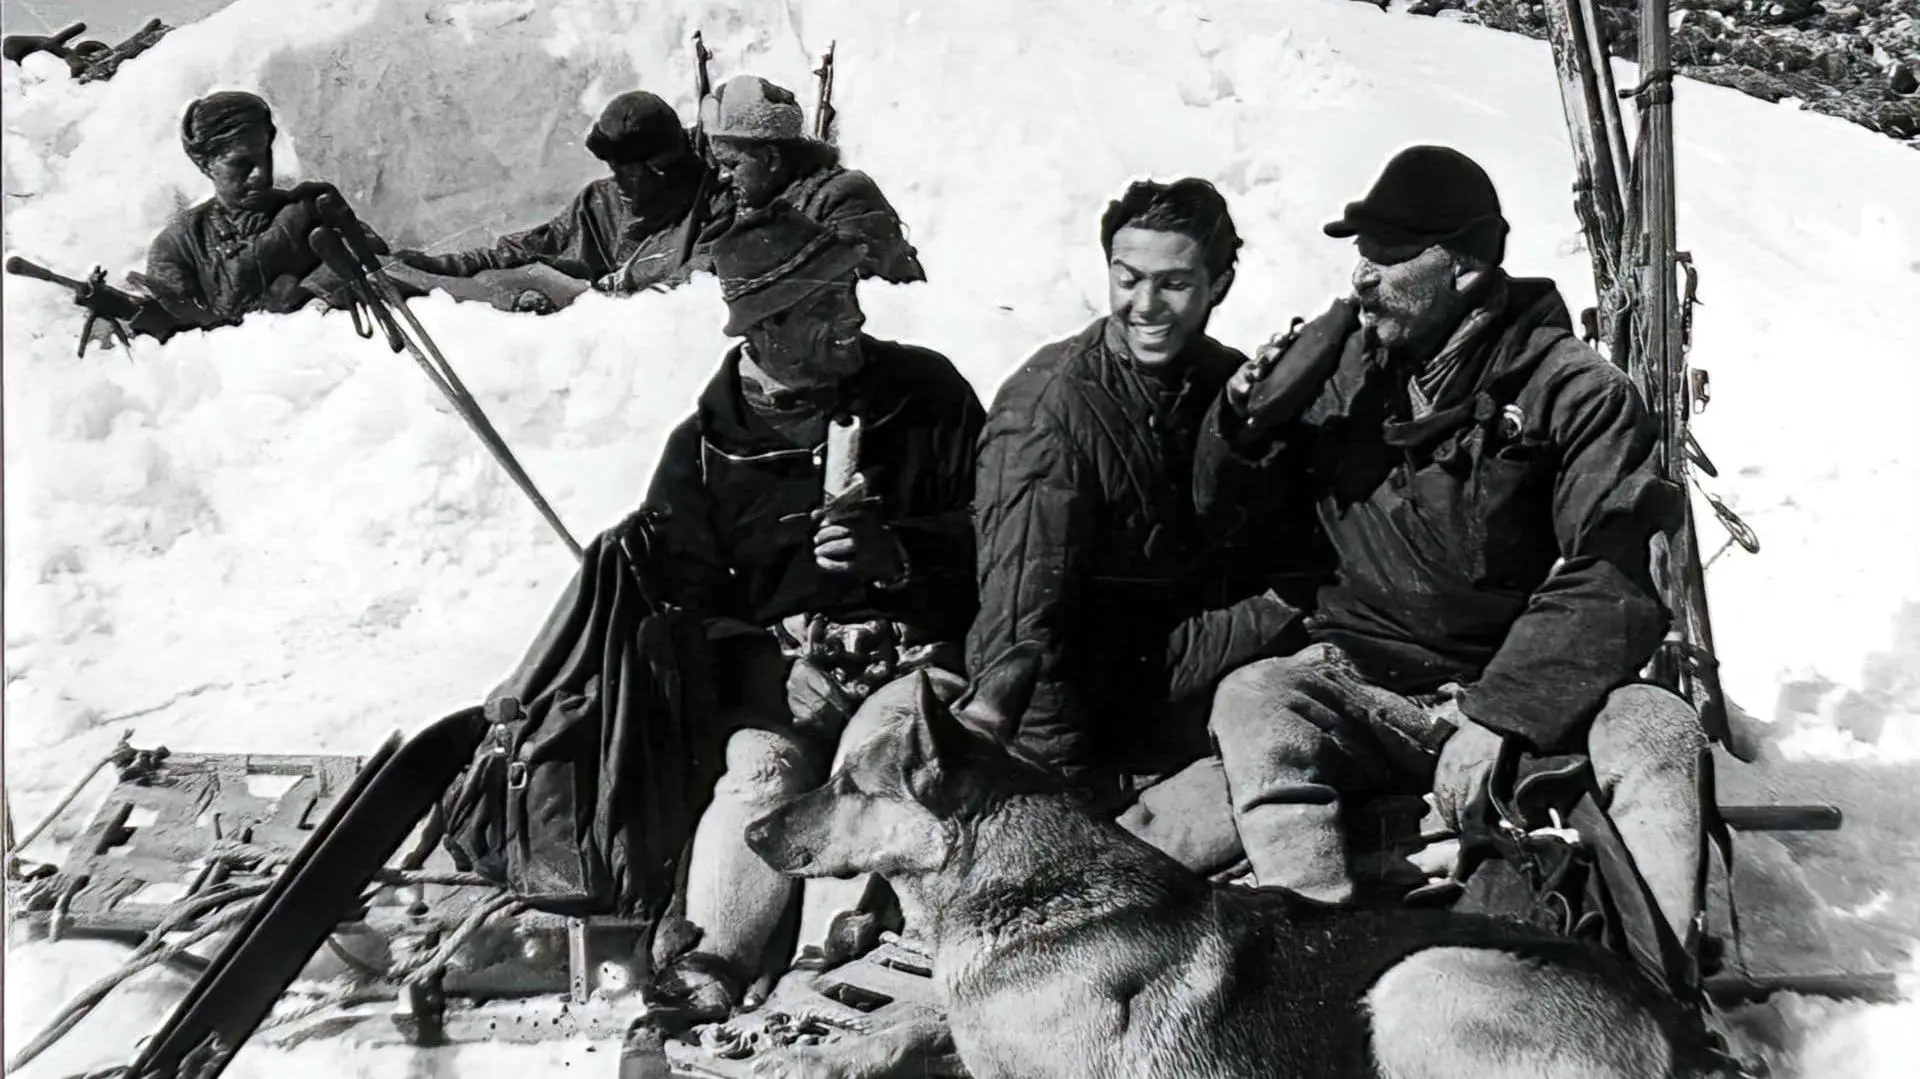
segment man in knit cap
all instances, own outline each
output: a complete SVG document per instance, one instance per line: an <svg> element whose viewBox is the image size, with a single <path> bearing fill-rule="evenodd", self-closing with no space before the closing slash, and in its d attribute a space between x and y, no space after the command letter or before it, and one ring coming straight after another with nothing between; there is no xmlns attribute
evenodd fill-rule
<svg viewBox="0 0 1920 1079"><path fill-rule="evenodd" d="M723 179L731 186L734 204L743 210L762 208L778 198L787 201L809 217L868 250L859 268L860 275L900 284L927 279L897 213L869 175L843 167L836 146L806 136L801 106L792 92L757 76L741 75L727 81L702 103L702 120Z"/></svg>
<svg viewBox="0 0 1920 1079"><path fill-rule="evenodd" d="M687 230L715 217L717 209L694 213L704 188L710 195L722 190L718 182L702 184L709 173L672 107L654 93L630 90L609 101L586 136L586 149L609 168L609 175L586 184L563 212L544 224L499 238L489 246L437 256L409 250L397 253L400 260L428 273L468 278L487 270L513 269L539 263L607 292L623 293L677 285L706 263L702 244L683 262Z"/></svg>
<svg viewBox="0 0 1920 1079"><path fill-rule="evenodd" d="M796 894L796 884L770 868L745 845L744 828L780 800L824 781L857 702L917 667L959 671L958 647L975 609L972 536L973 448L985 417L973 388L942 354L866 336L855 287L864 252L782 202L742 215L712 251L729 314L724 332L743 341L727 354L692 414L668 438L645 503L659 522L669 601L706 616L717 652L720 696L728 717L727 768L695 837L686 895L686 920L699 930L697 950L665 957L649 1011L684 1022L719 1017L738 1004L766 959L775 930ZM826 499L826 473L836 467L829 424L856 419L861 429L852 494Z"/></svg>
<svg viewBox="0 0 1920 1079"><path fill-rule="evenodd" d="M1502 269L1508 228L1492 181L1477 163L1451 148L1418 145L1391 158L1373 188L1324 231L1358 241L1353 295L1302 328L1290 345L1263 350L1221 392L1199 440L1196 501L1205 516L1239 516L1254 499L1290 503L1321 551L1305 650L1234 672L1220 687L1213 716L1240 836L1258 881L1336 903L1354 898L1343 804L1356 797L1431 791L1442 816L1457 825L1477 800L1503 740L1526 754L1587 753L1622 840L1677 942L1688 942L1699 899L1702 727L1687 702L1637 677L1664 637L1669 618L1649 572L1649 541L1674 521L1683 495L1662 481L1655 463L1658 429L1630 378L1577 339L1565 302L1551 280L1511 277Z"/></svg>
<svg viewBox="0 0 1920 1079"><path fill-rule="evenodd" d="M244 316L258 312L284 313L303 307L317 296L331 299L340 285L309 247L309 233L321 223L314 203L320 194L339 194L330 184L309 182L284 190L273 187L273 144L277 132L268 103L253 93L223 90L191 102L181 121L181 142L187 155L214 186L213 197L179 214L150 244L147 270L140 282L171 316L186 326L205 328L237 324ZM386 252L385 242L368 230L365 237L377 252Z"/></svg>

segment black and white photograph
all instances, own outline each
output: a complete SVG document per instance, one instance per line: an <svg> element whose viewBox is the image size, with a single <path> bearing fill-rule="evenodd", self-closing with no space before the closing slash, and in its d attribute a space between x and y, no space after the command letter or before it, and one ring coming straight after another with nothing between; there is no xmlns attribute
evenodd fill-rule
<svg viewBox="0 0 1920 1079"><path fill-rule="evenodd" d="M1920 1066L1920 0L0 0L0 636L5 915L0 1061L25 1079L1898 1079Z"/></svg>

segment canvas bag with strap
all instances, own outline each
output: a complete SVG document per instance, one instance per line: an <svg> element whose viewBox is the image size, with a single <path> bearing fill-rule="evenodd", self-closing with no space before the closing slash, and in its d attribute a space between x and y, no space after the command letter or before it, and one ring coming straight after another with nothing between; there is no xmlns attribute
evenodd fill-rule
<svg viewBox="0 0 1920 1079"><path fill-rule="evenodd" d="M670 900L684 849L722 767L721 746L713 744L714 710L706 635L699 617L659 600L651 519L639 513L587 544L580 567L516 670L490 696L485 707L491 731L471 767L444 799L445 845L459 866L491 878L536 909L567 915L656 916Z"/></svg>

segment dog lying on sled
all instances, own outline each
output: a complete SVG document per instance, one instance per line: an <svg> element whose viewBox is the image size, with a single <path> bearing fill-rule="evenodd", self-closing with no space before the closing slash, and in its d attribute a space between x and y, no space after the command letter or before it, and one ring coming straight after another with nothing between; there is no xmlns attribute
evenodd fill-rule
<svg viewBox="0 0 1920 1079"><path fill-rule="evenodd" d="M1682 1006L1610 952L1504 920L1427 910L1364 912L1331 909L1282 891L1215 885L1076 803L1051 778L1010 758L977 730L996 730L1023 707L1035 667L1020 654L989 671L952 707L924 673L875 695L863 708L890 710L824 785L785 803L749 827L748 842L771 866L799 878L877 874L888 881L930 952L955 1051L973 1077L1273 1076L1314 1079L1708 1079L1723 1073Z"/></svg>

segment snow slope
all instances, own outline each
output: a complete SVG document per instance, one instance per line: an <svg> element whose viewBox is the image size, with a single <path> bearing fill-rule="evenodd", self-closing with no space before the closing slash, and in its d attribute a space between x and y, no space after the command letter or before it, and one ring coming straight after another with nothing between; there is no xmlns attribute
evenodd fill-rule
<svg viewBox="0 0 1920 1079"><path fill-rule="evenodd" d="M1513 224L1511 267L1556 277L1576 305L1591 302L1591 276L1570 205L1571 160L1547 51L1539 43L1446 22L1393 18L1343 0L1074 0L1058 3L741 4L391 0L242 1L178 32L105 85L4 68L5 247L76 272L101 262L117 279L174 209L205 194L175 135L184 102L217 87L259 88L278 110L283 172L331 179L396 244L452 246L546 217L595 169L578 140L605 97L638 83L692 112L688 35L702 28L719 78L750 69L810 95L810 63L837 38L842 139L850 162L876 176L912 228L933 283L862 289L875 332L944 350L985 393L1036 345L1076 330L1104 305L1096 222L1104 204L1136 176L1205 175L1226 190L1247 243L1236 292L1216 318L1215 332L1245 349L1344 290L1352 249L1319 234L1320 223L1365 189L1387 154L1415 140L1459 145L1493 173ZM344 317L303 313L123 354L72 355L79 320L56 289L8 280L5 300L6 765L16 819L30 821L125 729L178 748L355 752L479 697L518 657L570 570L566 551L409 361L353 336ZM1760 531L1763 553L1728 552L1709 573L1728 688L1747 709L1777 723L1788 756L1920 759L1920 438L1909 418L1919 396L1920 159L1870 132L1686 82L1678 99L1680 240L1702 269L1695 361L1713 372L1714 404L1696 428L1724 474L1712 485ZM724 350L718 289L708 278L675 293L618 301L591 296L543 320L430 298L413 306L577 537L612 524L640 498L660 443ZM1805 1075L1907 1074L1909 1010L1855 1009L1828 1023ZM9 974L43 988L29 1005L9 982L8 1039L26 1036L65 994L113 962L112 952L12 951ZM78 1035L28 1074L54 1074L119 1057L115 1038ZM158 985L94 1019L83 1031L147 1026L165 996ZM374 1053L341 1066L382 1075L403 1065ZM1723 538L1701 504L1708 554Z"/></svg>

